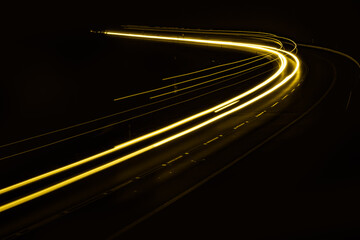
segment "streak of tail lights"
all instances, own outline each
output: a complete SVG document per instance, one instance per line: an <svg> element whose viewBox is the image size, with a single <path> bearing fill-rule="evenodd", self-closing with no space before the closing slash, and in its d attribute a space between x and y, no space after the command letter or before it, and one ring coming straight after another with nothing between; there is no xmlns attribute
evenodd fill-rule
<svg viewBox="0 0 360 240"><path fill-rule="evenodd" d="M84 164L119 150L167 132L177 128L205 116L209 116L209 118L186 129L179 130L179 132L150 144L131 153L96 167L57 183L12 201L0 206L0 212L2 212L59 189L80 180L144 153L202 128L242 109L266 97L283 86L288 83L295 84L300 79L297 77L300 67L300 62L296 55L289 51L282 49L282 43L278 44L281 48L265 45L234 41L211 40L198 38L176 37L158 33L154 35L142 33L114 32L107 31L103 33L108 35L122 37L164 41L181 43L196 44L204 44L215 47L224 47L235 48L242 51L250 51L255 52L259 55L272 56L278 62L279 66L276 72L256 86L224 102L222 102L212 107L157 130L118 145L110 149L70 164L39 175L7 187L0 189L0 195L68 170ZM243 103L239 100L256 93L257 94Z"/></svg>

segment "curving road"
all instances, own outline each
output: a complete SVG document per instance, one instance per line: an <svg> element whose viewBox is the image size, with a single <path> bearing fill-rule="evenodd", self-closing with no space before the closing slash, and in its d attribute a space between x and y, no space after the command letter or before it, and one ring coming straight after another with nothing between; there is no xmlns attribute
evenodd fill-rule
<svg viewBox="0 0 360 240"><path fill-rule="evenodd" d="M118 101L143 95L161 97L183 91L190 91L201 88L215 81L214 75L226 73L224 80L237 75L237 81L241 81L240 73L256 69L260 72L251 72L255 84L247 86L247 90L231 95L234 89L224 88L219 99L225 99L206 109L168 125L81 160L2 188L0 192L6 198L0 209L6 235L17 234L26 237L50 236L61 225L61 233L56 237L63 238L69 234L83 237L84 228L92 228L85 235L100 238L111 236L117 237L140 222L173 202L241 160L257 152L263 158L262 147L271 144L278 146L275 139L303 121L329 97L339 83L331 76L336 76L336 68L333 63L320 57L315 60L308 56L319 50L314 50L310 45L300 48L300 58L305 62L300 72L300 62L293 52L298 48L292 42L279 38L275 41L276 35L249 32L206 32L213 37L214 33L224 38L236 36L236 40L207 40L198 36L206 36L204 32L187 30L186 34L194 34L188 38L184 36L170 36L171 28L164 34L162 29L147 29L130 27L126 32L103 32L108 35L126 37L227 47L256 54L247 63L246 68L234 73L229 72L234 67L230 64L192 73L197 74L209 71L208 78L202 77L203 82L198 83L199 77L184 80L161 89L156 89L114 99ZM266 60L274 67L266 70L250 63L257 56ZM349 111L351 97L352 90L344 110ZM30 224L41 220L45 220L38 226ZM113 211L122 215L112 215L109 219L105 220ZM265 71L270 74L266 78L260 71ZM219 92L214 90L215 95L210 95L212 100ZM220 205L227 205L225 199ZM97 219L102 219L101 227ZM58 201L65 196L67 200ZM299 146L300 139L294 145ZM158 217L156 221L165 221ZM218 202L223 198L216 197ZM226 86L230 82L222 82ZM151 94L164 91L157 95ZM150 34L144 34L145 29ZM244 42L237 40L243 38ZM312 70L316 66L317 71Z"/></svg>

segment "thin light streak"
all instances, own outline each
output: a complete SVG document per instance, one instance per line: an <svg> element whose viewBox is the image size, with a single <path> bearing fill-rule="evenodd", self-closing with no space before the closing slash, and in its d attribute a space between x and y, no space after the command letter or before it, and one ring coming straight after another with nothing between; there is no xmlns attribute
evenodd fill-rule
<svg viewBox="0 0 360 240"><path fill-rule="evenodd" d="M288 94L287 94L280 99L283 100L288 97Z"/></svg>
<svg viewBox="0 0 360 240"><path fill-rule="evenodd" d="M258 117L264 114L266 111L262 111L262 112L256 115L255 117Z"/></svg>
<svg viewBox="0 0 360 240"><path fill-rule="evenodd" d="M201 76L193 78L186 80L173 84L172 84L162 87L141 92L140 92L122 97L121 97L114 99L114 101L118 101L121 100L138 96L146 94L153 92L159 91L165 89L170 88L186 83L194 81L200 79L212 76L225 72L242 67L258 61L264 58L263 56L263 58L259 58L249 62L230 68L206 75ZM197 85L205 84L207 82L203 82L198 84ZM187 88L193 87L195 85L188 87ZM257 64L256 68L258 66Z"/></svg>
<svg viewBox="0 0 360 240"><path fill-rule="evenodd" d="M247 61L252 59L256 59L258 58L263 59L270 55L262 54L264 55L258 55L237 61L227 63L210 67L208 68L202 69L195 71L187 73L177 75L169 77L163 78L162 80L164 81L172 79L178 78L195 74L206 71L225 66L227 66L242 62Z"/></svg>
<svg viewBox="0 0 360 240"><path fill-rule="evenodd" d="M254 66L250 68L245 69L240 71L222 76L212 79L195 84L191 85L192 86L185 87L178 89L175 91L172 90L172 91L167 92L153 96L150 97L150 99L154 99L156 98L165 96L171 94L180 92L186 90L196 87L222 79L228 77L234 76L239 74L248 72L255 69L259 68L266 65L270 63L275 60L271 60L271 61ZM233 68L234 69L238 67Z"/></svg>
<svg viewBox="0 0 360 240"><path fill-rule="evenodd" d="M244 122L234 127L233 129L235 129L235 130L240 127L246 124L247 122L248 121Z"/></svg>
<svg viewBox="0 0 360 240"><path fill-rule="evenodd" d="M236 36L249 37L260 39L260 40L275 43L282 49L283 48L283 44L278 38L284 39L286 40L294 43L292 40L284 37L278 36L274 34L270 33L254 31L250 31L228 30L218 30L202 29L196 30L192 29L176 28L169 28L167 27L165 28L141 26L131 25L122 25L123 29L137 30L156 31L176 32L177 33L182 32L186 33L187 32L193 33L210 34L214 34L219 35L219 34Z"/></svg>
<svg viewBox="0 0 360 240"><path fill-rule="evenodd" d="M219 136L218 136L202 144L205 145L206 145L212 142L217 140L218 138L219 140Z"/></svg>
<svg viewBox="0 0 360 240"><path fill-rule="evenodd" d="M17 156L47 147L90 133L113 126L117 125L124 122L156 112L179 104L193 100L215 92L223 89L231 87L264 74L269 72L273 69L271 69L250 77L244 80L207 92L175 103L150 111L119 121L100 127L83 132L69 137L63 138L59 140L43 145L26 150L10 155L0 158L2 160ZM67 127L63 129L60 129L40 135L35 136L30 138L21 140L17 142L14 142L9 145L29 140L43 136L73 128L93 122L97 121L118 115L134 110L139 109L146 107L178 97L189 93L209 87L210 87L227 81L231 79L228 79L218 82L202 87L195 89L182 93L163 99L136 107L119 112L106 116L75 125ZM235 76L236 77L240 75L240 74Z"/></svg>
<svg viewBox="0 0 360 240"><path fill-rule="evenodd" d="M214 111L216 113L223 110L224 109L225 109L239 102L239 100L238 100L236 101L235 101L229 104L218 109Z"/></svg>
<svg viewBox="0 0 360 240"><path fill-rule="evenodd" d="M271 104L271 108L275 107L279 102L278 101L276 102L272 105Z"/></svg>

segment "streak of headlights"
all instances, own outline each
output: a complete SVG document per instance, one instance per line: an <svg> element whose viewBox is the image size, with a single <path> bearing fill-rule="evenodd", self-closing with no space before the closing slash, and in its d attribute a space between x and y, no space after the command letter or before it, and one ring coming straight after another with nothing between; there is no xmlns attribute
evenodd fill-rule
<svg viewBox="0 0 360 240"><path fill-rule="evenodd" d="M285 84L298 72L300 64L299 59L292 53L278 48L255 44L251 44L236 42L209 40L190 38L180 38L164 36L140 34L113 32L105 32L105 34L126 37L161 40L187 43L208 44L214 46L227 46L236 47L242 49L251 49L275 55L279 58L280 62L279 68L274 74L264 81L247 91L231 99L206 110L162 128L116 146L113 148L63 167L54 170L15 184L0 190L0 195L29 184L83 164L106 155L142 141L166 132L177 127L211 113L218 112L236 103L241 99L263 88L273 81L283 73L288 64L287 56L292 58L295 63L293 71L277 84L268 90L260 94L244 103L192 127L131 153L127 155L75 176L46 188L16 200L0 206L0 212L4 211L56 190L120 163L155 148L195 131L216 121L244 108L253 103L267 96Z"/></svg>

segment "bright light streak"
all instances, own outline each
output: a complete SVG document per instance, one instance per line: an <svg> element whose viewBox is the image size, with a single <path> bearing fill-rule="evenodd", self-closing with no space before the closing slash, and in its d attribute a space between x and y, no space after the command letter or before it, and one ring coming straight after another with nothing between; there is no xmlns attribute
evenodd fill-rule
<svg viewBox="0 0 360 240"><path fill-rule="evenodd" d="M229 104L218 109L214 111L216 113L233 105L239 102L239 100L238 100L236 101L235 101Z"/></svg>
<svg viewBox="0 0 360 240"><path fill-rule="evenodd" d="M267 96L288 82L298 72L300 64L299 59L292 53L284 50L262 45L234 42L210 40L191 38L178 38L172 37L141 34L136 34L113 32L105 32L106 34L120 36L138 38L173 41L189 43L194 43L209 44L215 46L228 46L237 47L241 49L251 49L276 55L280 61L279 69L271 76L261 83L247 91L231 99L206 110L169 125L160 129L144 135L116 146L108 150L68 165L40 175L8 187L0 189L0 194L2 194L69 169L80 165L121 149L163 133L208 114L222 110L233 105L243 98L263 88L273 81L283 73L288 64L288 56L295 62L295 66L291 73L285 77L278 83L266 91L256 96L242 104L196 125L157 142L115 160L92 169L83 173L21 198L1 206L0 207L0 212L4 211L51 192L106 169L155 148L195 131L244 108L257 101Z"/></svg>

